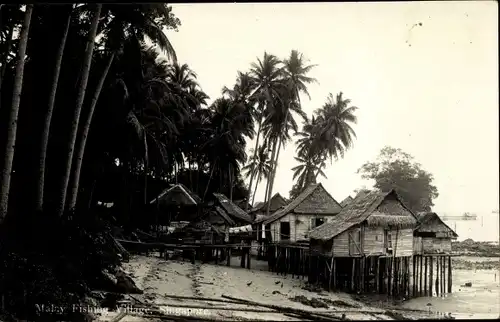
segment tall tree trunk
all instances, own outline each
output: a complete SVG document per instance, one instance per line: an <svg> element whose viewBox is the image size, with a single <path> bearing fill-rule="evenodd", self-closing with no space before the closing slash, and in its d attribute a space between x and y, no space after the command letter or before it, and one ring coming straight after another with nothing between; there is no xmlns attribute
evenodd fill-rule
<svg viewBox="0 0 500 322"><path fill-rule="evenodd" d="M275 158L277 150L277 146L278 138L276 137L273 141L273 145L271 159L271 173L268 179L266 190L265 202L269 204L270 199L271 189L274 169L276 165ZM269 207L266 207L266 216L270 215L269 214Z"/></svg>
<svg viewBox="0 0 500 322"><path fill-rule="evenodd" d="M254 207L255 197L258 186L259 181L260 183L260 177L261 179L260 174L257 178L254 191L252 198L252 207Z"/></svg>
<svg viewBox="0 0 500 322"><path fill-rule="evenodd" d="M9 202L9 197L11 177L14 157L17 131L17 123L22 89L23 81L24 67L29 30L33 8L33 4L27 4L23 24L21 29L19 45L18 58L13 88L12 104L9 111L8 124L4 154L2 174L0 184L0 222L4 219L7 214Z"/></svg>
<svg viewBox="0 0 500 322"><path fill-rule="evenodd" d="M209 179L206 186L203 196L202 201L204 202L206 195L208 191L213 174L217 163L217 159L216 159L213 166L210 174Z"/></svg>
<svg viewBox="0 0 500 322"><path fill-rule="evenodd" d="M45 171L46 158L48 145L51 121L53 114L54 107L59 78L62 62L65 46L69 30L73 6L72 5L65 23L62 35L56 55L56 59L54 67L51 89L49 94L48 105L45 115L41 139L39 154L39 165L35 199L35 204L36 210L40 211L43 210L44 197Z"/></svg>
<svg viewBox="0 0 500 322"><path fill-rule="evenodd" d="M72 166L73 155L77 134L80 116L89 76L96 35L102 4L97 4L92 21L87 40L87 44L82 69L82 75L77 96L76 104L73 117L71 129L67 143L63 174L60 184L58 201L56 207L56 214L61 217L65 209L67 192Z"/></svg>
<svg viewBox="0 0 500 322"><path fill-rule="evenodd" d="M77 201L81 171L86 144L96 105L100 96L103 86L113 62L114 61L115 53L113 52L110 56L108 62L98 83L91 101L88 114L83 125L81 136L76 147L76 153L74 156L74 169L71 178L67 199L67 205L68 209L74 209Z"/></svg>
<svg viewBox="0 0 500 322"><path fill-rule="evenodd" d="M262 117L259 121L259 125L258 128L256 141L254 151L253 159L255 159L256 156L258 152L259 145L259 141L262 123ZM248 189L250 193L252 186L255 174L254 171L252 171ZM245 210L248 211L248 201Z"/></svg>
<svg viewBox="0 0 500 322"><path fill-rule="evenodd" d="M271 203L270 202L272 195L274 182L278 164L279 154L282 142L279 138L276 138L276 141L279 141L278 145L275 158L273 162L273 167L271 175L270 185L267 199L268 201L266 209L266 216L269 216ZM274 143L275 147L272 149L275 150L276 148L276 142Z"/></svg>

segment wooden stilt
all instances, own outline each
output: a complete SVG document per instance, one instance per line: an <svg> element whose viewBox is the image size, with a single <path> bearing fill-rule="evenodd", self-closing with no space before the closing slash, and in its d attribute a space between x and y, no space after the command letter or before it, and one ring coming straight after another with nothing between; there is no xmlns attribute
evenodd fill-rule
<svg viewBox="0 0 500 322"><path fill-rule="evenodd" d="M227 247L227 261L226 265L229 267L230 266L231 258L231 247Z"/></svg>
<svg viewBox="0 0 500 322"><path fill-rule="evenodd" d="M442 292L443 296L445 295L446 291L446 265L447 267L446 259L445 257L441 257L443 262L442 283Z"/></svg>
<svg viewBox="0 0 500 322"><path fill-rule="evenodd" d="M429 296L432 297L433 295L433 258L431 255L430 260L430 266L429 264L430 269L429 286Z"/></svg>
<svg viewBox="0 0 500 322"><path fill-rule="evenodd" d="M412 268L412 273L413 271L412 278L412 291L413 297L416 297L416 262L417 256L415 255L413 255Z"/></svg>
<svg viewBox="0 0 500 322"><path fill-rule="evenodd" d="M439 284L440 274L440 262L439 257L436 257L436 278L435 282L436 296L439 296L440 294Z"/></svg>
<svg viewBox="0 0 500 322"><path fill-rule="evenodd" d="M441 263L442 261L441 268L441 295L444 296L445 294L445 263L444 258L445 257L441 256Z"/></svg>
<svg viewBox="0 0 500 322"><path fill-rule="evenodd" d="M356 259L354 258L352 258L352 264L351 281L351 291L355 292L355 275L356 263Z"/></svg>
<svg viewBox="0 0 500 322"><path fill-rule="evenodd" d="M428 296L428 292L427 291L428 289L427 284L428 266L428 257L425 257L424 278L424 295L427 296Z"/></svg>
<svg viewBox="0 0 500 322"><path fill-rule="evenodd" d="M419 296L422 296L422 289L423 289L422 285L423 269L422 271L423 265L423 258L424 257L420 256L419 263Z"/></svg>
<svg viewBox="0 0 500 322"><path fill-rule="evenodd" d="M451 256L448 256L448 293L452 293L452 267Z"/></svg>
<svg viewBox="0 0 500 322"><path fill-rule="evenodd" d="M365 292L365 276L366 272L365 271L366 259L363 255L360 259L360 280L360 290L362 293Z"/></svg>
<svg viewBox="0 0 500 322"><path fill-rule="evenodd" d="M387 261L387 267L388 265L387 272L388 272L387 279L387 295L389 295L389 297L392 293L392 262L394 259L393 257L389 257Z"/></svg>
<svg viewBox="0 0 500 322"><path fill-rule="evenodd" d="M249 246L247 249L247 269L251 269L251 249Z"/></svg>
<svg viewBox="0 0 500 322"><path fill-rule="evenodd" d="M415 286L416 292L415 296L418 296L419 294L419 270L420 266L419 265L420 259L420 255L417 255L416 258L415 268L416 272L415 279Z"/></svg>
<svg viewBox="0 0 500 322"><path fill-rule="evenodd" d="M375 288L377 293L380 293L380 257L377 257L376 262L375 261L376 268L375 273L376 271L375 282Z"/></svg>
<svg viewBox="0 0 500 322"><path fill-rule="evenodd" d="M332 269L333 273L332 271L333 279L333 289L336 290L337 288L337 284L336 271L337 273L336 267L336 263L337 261L333 255L333 264Z"/></svg>

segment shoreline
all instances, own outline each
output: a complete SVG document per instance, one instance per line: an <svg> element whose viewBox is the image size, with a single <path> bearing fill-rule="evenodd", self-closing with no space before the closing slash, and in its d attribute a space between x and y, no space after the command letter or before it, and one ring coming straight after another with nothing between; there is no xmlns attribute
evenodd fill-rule
<svg viewBox="0 0 500 322"><path fill-rule="evenodd" d="M289 312L300 311L319 316L325 314L334 319L373 320L410 319L429 318L428 312L420 310L409 310L393 305L377 306L361 301L348 293L307 290L307 279L277 275L267 271L267 263L254 260L254 269L250 270L239 268L238 258L234 258L230 267L223 265L192 263L173 260L166 261L157 257L133 256L128 263L123 264L124 269L145 293L132 296L133 301L156 309L160 312L173 309L180 316L195 317L215 320L296 321L301 319ZM112 321L118 312L107 312L100 315L98 321ZM154 321L150 318L127 315L128 321ZM234 299L244 299L249 302L239 302ZM432 315L435 319L440 317Z"/></svg>

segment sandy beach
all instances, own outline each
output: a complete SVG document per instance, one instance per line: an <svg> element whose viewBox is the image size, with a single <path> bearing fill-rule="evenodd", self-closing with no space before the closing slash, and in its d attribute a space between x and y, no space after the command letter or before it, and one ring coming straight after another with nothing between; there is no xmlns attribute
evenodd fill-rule
<svg viewBox="0 0 500 322"><path fill-rule="evenodd" d="M392 319L385 314L383 309L371 307L352 299L350 295L343 293L314 292L303 289L306 284L306 279L300 279L282 276L268 272L266 263L254 260L252 270L239 268L239 257L232 258L231 267L220 265L183 262L183 261L166 261L157 257L133 256L129 262L123 264L123 268L135 281L138 287L145 291L142 295L133 295L133 299L152 305L169 314L185 316L194 316L222 320L297 321L301 319L291 317L261 307L230 303L211 303L195 300L169 298L168 296L203 297L222 299L221 295L228 295L261 303L270 304L316 312L328 313L340 318L344 313L348 319L375 320ZM316 308L293 300L296 296L326 302L323 308ZM120 321L153 321L136 312L132 312ZM116 312L102 312L98 321L112 321L120 313ZM244 312L237 309L249 309L261 312ZM184 306L191 306L190 310Z"/></svg>

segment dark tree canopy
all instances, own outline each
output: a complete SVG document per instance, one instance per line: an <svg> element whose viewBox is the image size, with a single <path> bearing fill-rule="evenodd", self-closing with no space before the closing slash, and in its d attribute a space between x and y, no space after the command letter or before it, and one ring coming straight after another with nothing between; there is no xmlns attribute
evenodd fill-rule
<svg viewBox="0 0 500 322"><path fill-rule="evenodd" d="M386 146L380 151L379 155L375 161L365 163L358 171L361 175L363 179L371 179L375 181L374 188L384 191L388 191L394 188L404 202L411 210L416 212L425 211L430 211L433 205L433 200L439 196L436 186L432 185L433 179L432 174L422 169L421 165L415 162L412 156L398 148Z"/></svg>

